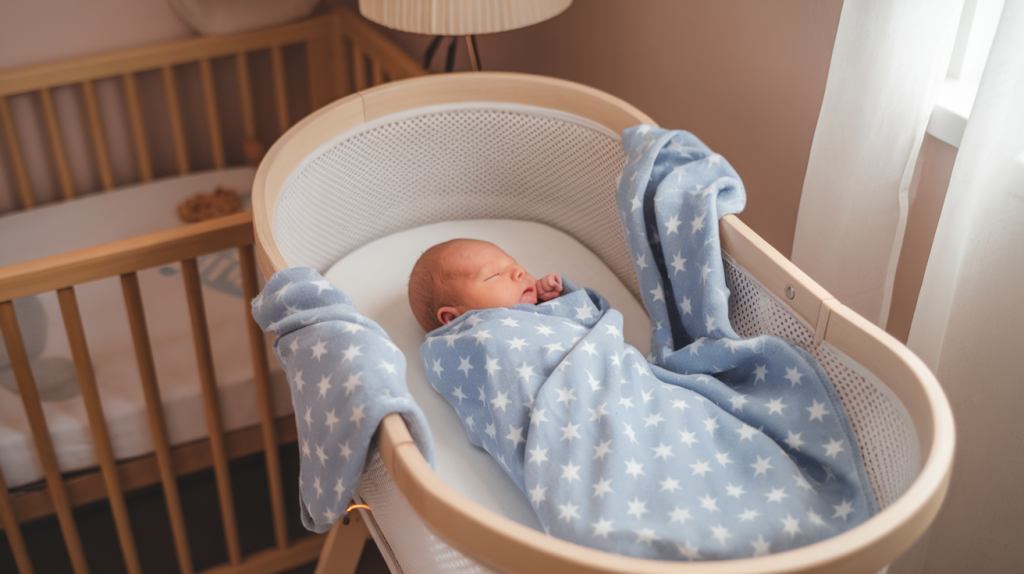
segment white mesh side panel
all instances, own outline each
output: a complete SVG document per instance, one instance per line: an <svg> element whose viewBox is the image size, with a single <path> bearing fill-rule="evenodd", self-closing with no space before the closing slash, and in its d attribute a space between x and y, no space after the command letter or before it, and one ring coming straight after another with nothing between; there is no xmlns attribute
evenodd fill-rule
<svg viewBox="0 0 1024 574"><path fill-rule="evenodd" d="M921 462L916 432L906 410L882 381L826 341L815 346L813 331L766 289L729 258L725 256L726 282L732 293L730 299L730 319L735 330L742 337L770 334L788 339L814 356L830 378L848 414L857 437L871 485L881 508L888 506L907 490L920 470Z"/></svg>
<svg viewBox="0 0 1024 574"><path fill-rule="evenodd" d="M390 558L390 562L397 563L400 574L489 574L493 573L441 540L420 518L405 499L391 478L378 452L375 448L355 494L356 498L372 508L372 514L380 533L386 540L377 542L382 554Z"/></svg>
<svg viewBox="0 0 1024 574"><path fill-rule="evenodd" d="M614 193L625 159L619 139L581 123L520 110L478 108L428 112L381 125L345 139L321 152L292 175L282 190L274 214L273 229L277 245L290 266L310 266L323 271L353 249L394 232L441 221L469 219L517 219L545 223L574 236L599 256L638 297L637 283L623 238Z"/></svg>

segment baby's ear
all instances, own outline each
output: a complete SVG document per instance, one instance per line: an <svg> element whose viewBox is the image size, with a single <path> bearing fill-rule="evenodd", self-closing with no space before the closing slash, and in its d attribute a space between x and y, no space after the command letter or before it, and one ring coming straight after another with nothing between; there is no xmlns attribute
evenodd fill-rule
<svg viewBox="0 0 1024 574"><path fill-rule="evenodd" d="M456 308L448 306L438 308L437 315L437 319L442 325L446 325L461 314Z"/></svg>

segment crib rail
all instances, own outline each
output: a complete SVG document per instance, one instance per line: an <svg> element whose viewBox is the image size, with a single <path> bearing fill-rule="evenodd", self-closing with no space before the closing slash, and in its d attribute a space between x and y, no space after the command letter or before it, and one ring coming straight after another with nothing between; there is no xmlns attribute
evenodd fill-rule
<svg viewBox="0 0 1024 574"><path fill-rule="evenodd" d="M323 542L320 537L290 541L287 532L277 445L296 438L291 416L276 422L272 415L265 339L259 327L246 312L260 415L260 427L227 434L223 430L196 257L225 249L239 249L246 307L257 291L251 214L244 213L0 269L0 325L46 479L47 489L12 499L0 471L0 518L21 574L33 571L19 524L52 513L56 513L75 574L89 572L72 510L75 506L103 498L109 499L127 572L142 572L124 497L127 491L157 482L162 485L180 571L186 574L194 572L186 527L175 477L203 468L214 469L229 563L214 571L253 571L253 561L277 564L275 570L312 561ZM114 458L75 295L75 285L112 276L121 277L155 451L153 455L119 463ZM48 291L57 292L101 470L67 480L60 472L13 305L12 299ZM209 439L171 449L166 431L136 271L181 261L202 385ZM241 553L227 460L262 450L265 457L276 549L247 557ZM255 570L274 571L264 565Z"/></svg>
<svg viewBox="0 0 1024 574"><path fill-rule="evenodd" d="M353 12L340 8L326 15L284 27L222 37L198 38L9 71L0 73L0 125L8 153L0 155L0 170L10 173L11 189L4 198L4 182L0 180L0 212L31 208L46 201L75 198L79 195L165 175L184 174L194 170L258 162L265 148L297 119L347 93L393 80L425 74L421 67ZM122 149L134 158L120 166L113 148ZM257 81L269 73L269 85Z"/></svg>

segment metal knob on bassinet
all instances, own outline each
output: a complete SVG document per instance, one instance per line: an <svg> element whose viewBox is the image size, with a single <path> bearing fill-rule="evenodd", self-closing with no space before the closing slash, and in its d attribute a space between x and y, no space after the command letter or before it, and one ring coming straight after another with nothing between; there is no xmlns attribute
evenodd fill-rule
<svg viewBox="0 0 1024 574"><path fill-rule="evenodd" d="M362 91L330 104L293 127L268 151L253 185L253 213L260 267L266 277L286 267L309 266L321 271L365 243L405 229L450 219L517 219L544 223L568 233L596 253L639 300L637 283L620 227L613 191L625 160L617 135L628 126L653 121L631 105L598 90L562 80L512 73L475 73L415 78ZM935 377L906 347L840 303L732 215L720 221L734 329L745 337L769 333L789 339L815 356L832 379L852 421L881 511L863 524L830 539L795 550L749 559L684 565L687 572L878 572L921 537L940 507L948 486L954 448L952 412ZM419 453L400 417L391 414L381 425L378 451L360 490L392 550L417 559L401 562L403 571L608 572L664 572L684 570L683 564L624 557L582 547L551 537L479 507L435 475Z"/></svg>

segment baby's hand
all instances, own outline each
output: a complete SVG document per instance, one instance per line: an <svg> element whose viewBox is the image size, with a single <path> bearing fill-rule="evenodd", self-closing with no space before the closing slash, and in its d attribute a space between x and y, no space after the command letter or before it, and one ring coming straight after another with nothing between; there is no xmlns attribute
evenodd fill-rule
<svg viewBox="0 0 1024 574"><path fill-rule="evenodd" d="M563 289L561 277L557 272L546 276L537 281L536 290L537 288L538 298L542 301L548 301L559 296Z"/></svg>

